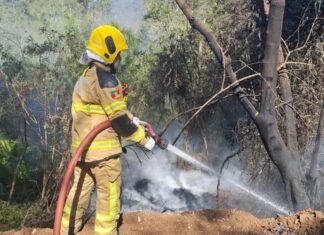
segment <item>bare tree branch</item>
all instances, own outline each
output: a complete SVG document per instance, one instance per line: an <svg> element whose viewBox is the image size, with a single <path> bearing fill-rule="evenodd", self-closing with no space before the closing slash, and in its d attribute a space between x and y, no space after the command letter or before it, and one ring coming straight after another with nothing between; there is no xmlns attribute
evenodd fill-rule
<svg viewBox="0 0 324 235"><path fill-rule="evenodd" d="M201 105L196 107L195 107L187 110L178 114L169 121L162 130L159 135L159 136L163 136L167 130L174 121L178 119L182 116L190 113L197 110L201 107ZM208 105L208 106L216 103L222 99L226 98L230 96L233 96L233 94L229 94L227 95L226 95L217 99L215 99L211 102Z"/></svg>
<svg viewBox="0 0 324 235"><path fill-rule="evenodd" d="M211 30L206 27L202 22L193 16L191 7L187 0L175 0L175 1L186 17L192 27L201 33L205 38L208 44L215 56L218 61L224 68L231 83L237 82L237 77L232 68L231 63L231 59L225 56L223 52L222 48L217 41ZM251 117L254 121L257 118L258 112L253 105L246 96L243 95L243 91L238 82L237 85L233 88L234 92L238 97L240 101Z"/></svg>
<svg viewBox="0 0 324 235"><path fill-rule="evenodd" d="M40 124L37 119L27 105L26 102L25 98L23 97L15 87L14 84L8 82L9 79L8 79L6 74L2 71L0 69L0 79L2 79L8 90L12 90L16 96L20 104L22 110L26 118L25 119L27 123L27 124L31 125L32 124L36 125L36 133L39 138L42 145L45 146L45 141L41 131Z"/></svg>
<svg viewBox="0 0 324 235"><path fill-rule="evenodd" d="M210 98L202 105L199 108L184 125L182 129L177 136L173 142L173 145L177 142L184 130L199 113L214 100L226 92L233 89L234 88L241 82L255 77L259 77L261 75L259 74L255 74L248 76L235 81L235 82L231 84L225 88L221 90L214 95ZM245 96L246 95L241 94L240 96L244 96L247 99Z"/></svg>
<svg viewBox="0 0 324 235"><path fill-rule="evenodd" d="M278 69L279 69L286 64L287 64L290 57L293 54L304 49L308 44L309 42L315 26L318 21L319 20L320 20L319 16L321 7L321 3L320 2L318 9L316 13L316 17L314 18L309 32L304 43L300 46L298 46L299 44L299 38L298 41L296 48L292 50L289 50L287 43L284 43L285 47L285 49L287 50L287 54L284 63L281 64ZM299 32L301 23L298 28L298 39L299 37ZM305 10L304 15L305 13L308 10ZM311 3L310 1L309 4ZM309 6L308 4L308 6L307 9Z"/></svg>
<svg viewBox="0 0 324 235"><path fill-rule="evenodd" d="M243 151L243 149L241 149L239 150L234 153L233 153L226 157L224 161L222 162L219 175L218 176L217 184L216 189L216 201L219 202L220 200L220 185L223 171L226 164L229 160L236 156L238 156L239 153Z"/></svg>

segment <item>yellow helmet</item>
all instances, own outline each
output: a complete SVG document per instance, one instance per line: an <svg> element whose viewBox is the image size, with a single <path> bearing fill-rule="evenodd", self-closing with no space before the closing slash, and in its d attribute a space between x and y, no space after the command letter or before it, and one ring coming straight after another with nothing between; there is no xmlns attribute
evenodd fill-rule
<svg viewBox="0 0 324 235"><path fill-rule="evenodd" d="M115 27L110 25L101 25L94 29L91 34L88 41L87 49L94 53L104 60L108 64L112 64L115 60L116 57L121 51L129 49L123 34Z"/></svg>

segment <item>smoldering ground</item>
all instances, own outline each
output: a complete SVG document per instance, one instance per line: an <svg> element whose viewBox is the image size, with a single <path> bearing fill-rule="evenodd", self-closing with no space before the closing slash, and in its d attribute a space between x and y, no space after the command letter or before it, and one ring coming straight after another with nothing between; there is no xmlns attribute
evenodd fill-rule
<svg viewBox="0 0 324 235"><path fill-rule="evenodd" d="M197 210L206 208L210 208L213 203L215 192L216 179L198 170L185 171L176 168L176 157L171 155L164 151L160 150L156 150L147 156L143 155L137 157L135 154L130 154L123 159L123 184L122 199L123 211L147 210L160 211L174 211Z"/></svg>
<svg viewBox="0 0 324 235"><path fill-rule="evenodd" d="M231 209L235 208L247 211L260 217L269 216L279 213L285 213L285 202L274 193L276 185L268 185L268 192L260 192L256 189L250 188L254 186L248 185L249 178L234 166L229 166L224 172L221 187L220 201L216 201L217 173L212 175L199 169L183 170L176 167L177 157L164 150L155 149L153 153L135 155L137 154L129 150L127 156L122 157L123 172L122 201L122 212L137 211L190 211L194 210L222 208Z"/></svg>

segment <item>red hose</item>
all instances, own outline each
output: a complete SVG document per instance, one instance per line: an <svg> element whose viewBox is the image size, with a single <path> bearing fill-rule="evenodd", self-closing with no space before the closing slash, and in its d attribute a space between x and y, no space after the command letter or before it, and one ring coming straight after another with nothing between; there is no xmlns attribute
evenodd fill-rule
<svg viewBox="0 0 324 235"><path fill-rule="evenodd" d="M88 133L86 137L84 138L74 154L71 159L66 170L62 183L60 190L56 208L55 215L54 226L53 235L60 235L61 224L61 220L63 213L64 206L66 198L70 180L71 178L78 160L82 154L84 150L93 140L99 133L108 128L112 125L111 124L109 120L108 120L101 123Z"/></svg>

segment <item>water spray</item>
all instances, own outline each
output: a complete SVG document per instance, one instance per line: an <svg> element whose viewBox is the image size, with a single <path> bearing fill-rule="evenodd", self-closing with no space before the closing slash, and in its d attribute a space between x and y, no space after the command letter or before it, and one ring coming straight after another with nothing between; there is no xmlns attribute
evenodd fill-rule
<svg viewBox="0 0 324 235"><path fill-rule="evenodd" d="M186 153L182 151L173 145L169 144L167 140L164 139L157 135L152 127L149 123L141 121L141 125L142 125L146 128L148 135L152 137L155 141L158 146L162 149L165 149L186 161L213 175L218 176L220 175L216 172L216 171L205 164L197 160ZM224 180L238 188L254 197L261 201L267 205L286 215L292 214L291 213L291 212L282 206L279 205L273 202L252 190L241 184L231 179L229 179L223 176Z"/></svg>
<svg viewBox="0 0 324 235"><path fill-rule="evenodd" d="M56 207L55 216L54 222L53 235L60 235L61 222L61 218L63 213L63 209L67 193L70 180L77 162L86 148L98 134L110 127L111 123L108 120L101 123L88 133L76 150L69 163L63 178ZM201 162L195 159L179 149L172 145L166 140L157 135L152 127L149 123L141 121L140 125L142 125L146 128L148 135L152 137L160 148L167 150L173 153L179 157L189 162L207 172L214 175L218 175L214 170ZM258 199L262 201L266 204L276 209L284 214L290 214L290 212L284 208L272 202L253 191L238 183L232 180L224 178L226 181L246 192Z"/></svg>

